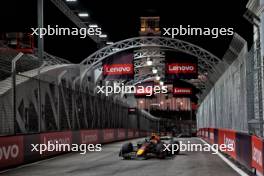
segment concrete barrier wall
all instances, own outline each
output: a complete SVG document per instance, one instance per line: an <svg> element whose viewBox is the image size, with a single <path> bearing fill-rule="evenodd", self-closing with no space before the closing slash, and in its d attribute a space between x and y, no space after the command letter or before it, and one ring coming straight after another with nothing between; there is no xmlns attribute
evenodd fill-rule
<svg viewBox="0 0 264 176"><path fill-rule="evenodd" d="M150 132L146 131L141 131L134 129L93 129L89 130L71 131L58 132L54 132L35 134L15 136L6 136L0 137L0 170L1 170L31 162L37 161L61 154L63 153L58 151L51 152L47 151L42 154L36 151L32 152L32 144L48 144L48 142L56 143L56 141L61 144L96 144L98 143L103 144L118 141L130 139L150 135Z"/></svg>
<svg viewBox="0 0 264 176"><path fill-rule="evenodd" d="M238 162L242 165L249 170L254 172L258 175L263 176L264 174L263 160L264 156L264 150L263 146L264 140L261 138L244 133L239 132L232 130L225 129L209 128L200 128L197 135L205 140L209 143L214 144L224 144L229 145L227 144L233 143L235 147L234 146L234 151L225 152L225 154L229 155L231 158Z"/></svg>

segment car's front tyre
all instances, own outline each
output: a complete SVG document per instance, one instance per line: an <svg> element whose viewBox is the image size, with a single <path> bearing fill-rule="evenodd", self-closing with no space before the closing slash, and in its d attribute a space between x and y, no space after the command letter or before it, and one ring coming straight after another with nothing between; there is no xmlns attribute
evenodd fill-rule
<svg viewBox="0 0 264 176"><path fill-rule="evenodd" d="M133 152L133 144L131 143L126 143L124 144L123 144L119 153L119 156L123 157L125 159L130 159L131 157L130 158L129 153Z"/></svg>

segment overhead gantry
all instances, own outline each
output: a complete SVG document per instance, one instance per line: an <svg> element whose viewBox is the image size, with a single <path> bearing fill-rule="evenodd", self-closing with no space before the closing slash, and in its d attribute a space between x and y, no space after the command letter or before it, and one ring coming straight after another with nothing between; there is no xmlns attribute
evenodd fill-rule
<svg viewBox="0 0 264 176"><path fill-rule="evenodd" d="M146 52L135 52L134 59L140 60L142 58L161 55L162 54L154 50L155 47L161 51L164 50L179 51L188 54L197 58L199 71L199 77L207 78L205 79L190 80L189 82L193 84L197 87L201 87L208 92L216 80L220 77L224 70L229 64L223 61L208 51L198 46L188 42L177 39L153 36L148 36L146 37L139 37L131 38L117 42L113 44L100 49L89 56L80 63L80 71L81 69L80 78L80 85L84 88L87 84L87 80L83 78L87 77L89 72L94 70L100 67L103 60L115 54L129 50L141 49L141 51L145 49ZM154 76L150 73L136 79L129 83L135 84L134 83L142 81L148 77ZM140 61L135 63L135 70L143 64ZM147 49L152 47L152 50Z"/></svg>

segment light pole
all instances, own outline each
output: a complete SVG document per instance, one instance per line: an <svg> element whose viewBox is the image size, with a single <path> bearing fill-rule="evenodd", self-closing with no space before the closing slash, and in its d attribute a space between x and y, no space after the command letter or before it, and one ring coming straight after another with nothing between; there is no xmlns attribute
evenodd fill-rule
<svg viewBox="0 0 264 176"><path fill-rule="evenodd" d="M44 11L43 8L44 4L43 6L43 0L38 0L37 3L37 13L38 23L38 27L39 29L44 27L44 24L43 19L44 17L43 14L44 16L43 11ZM38 55L39 59L43 60L41 59L43 59L44 45L44 40L42 36L42 39L39 35L38 37L38 41L37 39L38 45Z"/></svg>
<svg viewBox="0 0 264 176"><path fill-rule="evenodd" d="M12 71L11 69L12 73L12 85L13 95L12 93L13 99L12 103L13 105L13 126L14 134L16 134L16 63L23 55L24 54L20 52L19 54L18 52L18 55L12 59L12 69L11 67Z"/></svg>

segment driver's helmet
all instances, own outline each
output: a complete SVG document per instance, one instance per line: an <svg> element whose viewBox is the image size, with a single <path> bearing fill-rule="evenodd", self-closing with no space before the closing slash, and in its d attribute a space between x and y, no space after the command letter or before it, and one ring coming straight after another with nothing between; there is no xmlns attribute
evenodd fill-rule
<svg viewBox="0 0 264 176"><path fill-rule="evenodd" d="M154 140L158 142L159 140L160 142L160 138L157 134L153 133L152 132L152 136L151 134L150 140Z"/></svg>

